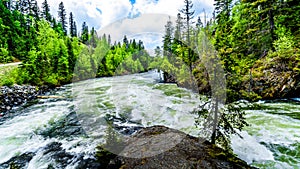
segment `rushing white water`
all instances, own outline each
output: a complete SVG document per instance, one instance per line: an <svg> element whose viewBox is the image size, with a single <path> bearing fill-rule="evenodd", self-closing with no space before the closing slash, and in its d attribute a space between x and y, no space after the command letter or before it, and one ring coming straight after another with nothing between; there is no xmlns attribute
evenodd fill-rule
<svg viewBox="0 0 300 169"><path fill-rule="evenodd" d="M156 84L155 79L159 78L157 73L152 73L148 74L142 74L99 79L80 82L75 84L72 86L76 104L78 109L77 112L82 120L82 124L86 131L91 131L89 134L95 133L98 127L98 133L101 133L102 128L97 125L91 125L90 121L97 121L97 118L102 117L107 113L116 115L118 117L125 117L130 120L140 123L144 126L161 125L165 125L169 127L184 130L188 130L194 127L194 116L188 112L190 112L199 105L200 100L196 94L184 89L180 89L174 84Z"/></svg>
<svg viewBox="0 0 300 169"><path fill-rule="evenodd" d="M232 142L232 147L235 153L241 158L249 163L261 168L280 168L284 169L291 168L300 168L300 104L294 103L281 103L283 102L269 103L259 102L259 104L263 105L263 110L247 110L247 120L251 125L242 132L243 139L233 135Z"/></svg>
<svg viewBox="0 0 300 169"><path fill-rule="evenodd" d="M107 123L103 119L108 114L127 119L127 121L118 121L119 125L128 126L135 126L139 125L143 126L162 125L178 129L192 135L197 135L198 131L194 124L194 115L188 113L199 105L199 96L186 89L179 88L173 84L158 84L159 74L154 72L140 74L107 78L92 79L63 86L55 95L62 97L64 99L47 99L41 100L36 104L26 108L20 109L23 113L7 120L0 126L0 164L5 162L13 157L30 152L34 153L33 157L25 168L36 169L41 169L46 168L50 165L55 168L76 168L81 157L85 159L90 158L94 155L96 145L103 142ZM266 106L261 110L247 110L247 120L251 125L244 131L240 133L244 139L232 135L232 147L235 153L242 159L255 166L263 168L295 168L300 167L300 124L299 115L300 105L289 103L268 103L260 102L261 105ZM39 134L39 131L43 131L55 126L56 122L64 118L74 110L77 114L80 122L88 137L79 135L62 137L46 137ZM60 147L67 153L73 155L65 166L62 166L55 161L53 152L47 154L47 145L55 142L61 144Z"/></svg>
<svg viewBox="0 0 300 169"><path fill-rule="evenodd" d="M28 112L25 113L12 119L8 120L3 124L1 125L0 130L1 135L0 140L0 164L8 160L15 155L23 152L32 151L37 151L38 147L42 146L48 142L48 140L44 140L41 136L34 135L34 130L48 123L49 120L54 120L64 114L68 112L65 101L57 101L59 102L44 103L35 105L27 109Z"/></svg>

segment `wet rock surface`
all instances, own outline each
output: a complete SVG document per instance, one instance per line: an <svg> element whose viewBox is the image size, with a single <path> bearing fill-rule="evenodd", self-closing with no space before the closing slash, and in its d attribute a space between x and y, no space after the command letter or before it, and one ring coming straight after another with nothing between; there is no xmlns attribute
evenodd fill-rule
<svg viewBox="0 0 300 169"><path fill-rule="evenodd" d="M253 168L245 162L233 155L227 152L220 148L215 146L204 140L199 138L193 137L177 130L172 129L162 126L155 126L153 127L145 128L139 131L131 137L125 142L126 146L120 153L121 155L117 156L109 161L106 168L138 169L151 168L155 169L158 168L162 169L195 168L210 168L215 169L217 168L222 169L226 168L230 169L241 168L247 169ZM151 151L159 151L159 149L155 149L160 147L163 149L170 144L168 139L160 139L156 141L150 138L161 134L162 133L164 134L169 133L177 137L183 138L182 140L171 148L166 151L159 153L154 152L153 156L147 156L138 158L141 154L139 153L147 153L145 151ZM155 144L153 149L149 149L149 144L153 144L153 140ZM148 138L142 143L137 140L142 138ZM101 156L102 159L106 157ZM125 155L131 155L129 157Z"/></svg>
<svg viewBox="0 0 300 169"><path fill-rule="evenodd" d="M27 85L15 85L11 87L4 86L0 87L0 116L4 116L6 112L10 111L11 110L15 107L23 104L33 100L37 98L37 96L46 94L51 89L46 86L39 87Z"/></svg>
<svg viewBox="0 0 300 169"><path fill-rule="evenodd" d="M76 169L93 168L99 168L101 165L93 158L84 158L84 154L76 154L67 152L66 150L62 148L62 144L57 142L53 142L49 144L48 144L43 152L44 156L47 156L53 159L54 159L55 166L52 164L48 165L48 168L66 168L70 163L75 162L77 163L76 168Z"/></svg>
<svg viewBox="0 0 300 169"><path fill-rule="evenodd" d="M299 97L300 88L300 84L299 79L300 79L300 75L295 74L292 72L281 72L270 69L271 70L265 70L264 72L265 76L253 79L253 86L252 90L261 96L265 99L283 98L298 97Z"/></svg>
<svg viewBox="0 0 300 169"><path fill-rule="evenodd" d="M255 63L251 71L252 76L247 78L243 85L244 86L250 87L251 91L262 97L262 99L277 99L288 98L299 97L300 87L300 74L298 66L300 62L295 55L291 53L287 54L288 58L280 55L275 55L271 57L266 57L259 60Z"/></svg>
<svg viewBox="0 0 300 169"><path fill-rule="evenodd" d="M247 169L254 168L235 156L212 144L200 138L193 137L177 130L168 128L163 126L152 126L137 131L132 135L127 137L123 143L122 141L123 148L119 151L118 155L114 154L99 146L95 156L86 157L83 153L73 153L63 148L62 143L54 141L48 144L44 147L38 150L42 152L44 157L53 159L51 163L47 165L49 169L56 168L64 168L72 166L77 169L84 169L88 168L93 169L142 169L147 168L174 169L183 168L192 169L196 168L215 169L233 169L238 168ZM29 152L12 158L7 162L0 164L0 169L12 167L25 168L30 162L37 152ZM170 133L175 137L181 138L179 142L175 144L168 149L164 149L171 144L169 140L174 138L156 139L152 139L162 134L168 137ZM150 152L150 156L142 156Z"/></svg>
<svg viewBox="0 0 300 169"><path fill-rule="evenodd" d="M69 114L65 116L67 117L62 118L57 121L53 122L49 127L44 130L38 131L36 131L36 134L41 135L46 138L67 138L71 139L72 137L85 136L86 136L85 132L81 126L81 125L78 120L78 118L76 112L72 112Z"/></svg>
<svg viewBox="0 0 300 169"><path fill-rule="evenodd" d="M22 154L22 155L11 158L10 160L2 164L0 164L0 169L15 168L26 168L26 167L31 159L32 159L35 154L36 153L30 152L28 153Z"/></svg>
<svg viewBox="0 0 300 169"><path fill-rule="evenodd" d="M126 118L113 116L114 115L107 114L105 118L105 119L109 124L110 122L112 126L115 130L124 135L131 135L140 130L143 128L141 124L133 121L128 121ZM131 125L124 125L122 124L127 124L126 123Z"/></svg>
<svg viewBox="0 0 300 169"><path fill-rule="evenodd" d="M43 154L43 156L49 158L53 159L52 163L47 166L48 169L52 169L56 168L63 169L67 167L69 165L75 165L72 163L76 163L76 169L85 169L87 168L96 169L101 167L101 163L97 162L95 158L85 158L84 154L82 153L77 154L68 152L64 149L63 148L61 143L57 142L53 142L48 144L41 150ZM8 161L4 163L0 164L0 169L15 168L22 169L26 169L28 165L33 158L36 153L30 152L29 153L25 153L18 156L12 158Z"/></svg>

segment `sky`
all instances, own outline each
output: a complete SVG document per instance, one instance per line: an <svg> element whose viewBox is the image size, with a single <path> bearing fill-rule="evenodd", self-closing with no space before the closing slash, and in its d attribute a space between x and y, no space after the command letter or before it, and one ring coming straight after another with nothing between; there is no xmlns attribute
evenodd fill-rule
<svg viewBox="0 0 300 169"><path fill-rule="evenodd" d="M161 37L164 31L164 26L169 18L174 22L179 9L182 9L184 4L184 0L63 0L64 5L67 12L67 19L71 11L74 15L78 30L80 30L83 22L87 22L89 28L94 27L98 31L98 35L105 33L111 35L113 41L117 41L122 39L124 34L131 38L134 38L143 40L146 48L153 48L161 44ZM204 20L203 8L207 14L212 14L214 0L192 0L195 12L195 20L199 15ZM57 17L58 6L60 2L59 0L47 0L50 7L50 11L53 16ZM44 0L37 0L40 6Z"/></svg>

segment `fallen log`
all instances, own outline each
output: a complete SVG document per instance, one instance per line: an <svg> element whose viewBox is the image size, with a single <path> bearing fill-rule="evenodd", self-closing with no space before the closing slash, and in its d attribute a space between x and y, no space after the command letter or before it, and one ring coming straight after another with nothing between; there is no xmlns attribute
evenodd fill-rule
<svg viewBox="0 0 300 169"><path fill-rule="evenodd" d="M42 99L55 98L64 98L61 96L56 96L51 95L47 96L38 96L36 97Z"/></svg>

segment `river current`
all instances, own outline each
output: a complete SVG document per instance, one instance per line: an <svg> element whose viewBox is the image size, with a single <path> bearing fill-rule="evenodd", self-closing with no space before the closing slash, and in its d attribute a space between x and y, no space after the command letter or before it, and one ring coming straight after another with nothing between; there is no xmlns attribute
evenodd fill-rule
<svg viewBox="0 0 300 169"><path fill-rule="evenodd" d="M66 85L55 92L51 98L38 100L35 104L17 109L22 114L9 118L0 124L0 164L4 163L15 157L25 154L32 153L32 158L23 168L38 169L48 168L51 164L52 168L76 168L80 159L93 158L96 146L104 141L107 125L102 119L109 115L123 120L116 121L117 125L131 127L162 125L180 130L191 135L198 136L198 130L195 126L195 116L189 113L201 103L200 96L188 90L178 87L174 84L159 84L160 74L153 71L146 73L87 80ZM289 100L271 101L261 101L257 103L262 107L258 110L246 110L247 122L251 125L240 133L244 137L232 136L232 149L238 156L249 164L261 168L300 168L300 105L296 98L294 101ZM56 130L58 124L63 125L68 123L61 123L62 119L67 118L71 112L76 114L85 134L75 134L62 137L53 135L47 136L45 131ZM56 154L47 150L47 145L54 143L58 143L62 149L70 155L68 163L63 166L55 160ZM73 127L71 132L78 133Z"/></svg>

